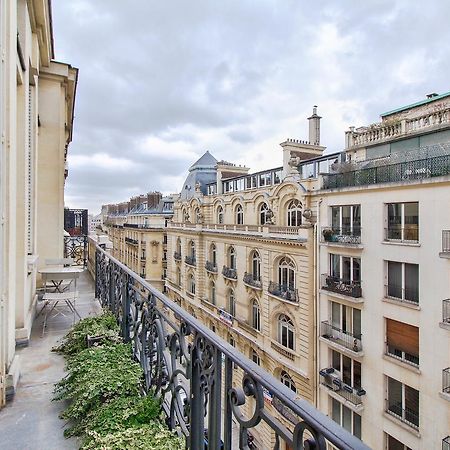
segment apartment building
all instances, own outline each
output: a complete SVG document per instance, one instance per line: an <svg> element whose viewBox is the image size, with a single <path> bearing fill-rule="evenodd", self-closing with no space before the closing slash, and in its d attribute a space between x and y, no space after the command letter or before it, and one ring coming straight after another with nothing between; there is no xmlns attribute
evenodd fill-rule
<svg viewBox="0 0 450 450"><path fill-rule="evenodd" d="M102 209L104 217L104 224L107 229L109 237L112 242L112 251L113 255L161 291L165 291L164 280L166 276L167 262L167 241L166 228L173 215L173 198L169 196L163 197L158 191L131 198L130 201L114 205L104 205Z"/></svg>
<svg viewBox="0 0 450 450"><path fill-rule="evenodd" d="M52 21L50 0L9 0L0 2L0 52L2 56L0 64L0 211L1 215L0 236L0 265L2 275L0 279L0 407L4 405L6 399L13 396L20 371L20 361L15 351L16 345L28 345L36 304L37 270L47 258L63 257L64 209L64 185L67 174L66 157L72 137L74 105L78 71L69 65L54 60Z"/></svg>
<svg viewBox="0 0 450 450"><path fill-rule="evenodd" d="M450 92L382 114L380 123L356 129L352 128L346 134L346 148L339 161L325 168L318 159L299 165L300 184L314 183L310 201L317 205L318 242L317 281L318 291L318 360L319 364L318 407L374 449L402 450L411 449L448 449L450 426L450 321L449 296L450 160Z"/></svg>

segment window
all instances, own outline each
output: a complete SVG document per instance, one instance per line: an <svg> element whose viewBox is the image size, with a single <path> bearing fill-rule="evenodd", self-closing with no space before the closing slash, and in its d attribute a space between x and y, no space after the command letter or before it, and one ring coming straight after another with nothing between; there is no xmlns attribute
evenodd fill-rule
<svg viewBox="0 0 450 450"><path fill-rule="evenodd" d="M231 316L235 317L236 313L236 306L235 295L233 290L230 290L228 294L228 311Z"/></svg>
<svg viewBox="0 0 450 450"><path fill-rule="evenodd" d="M194 241L190 241L190 255L194 260L196 256L195 244Z"/></svg>
<svg viewBox="0 0 450 450"><path fill-rule="evenodd" d="M290 201L287 208L287 225L290 226L300 226L302 222L302 205L300 201L295 199L295 200Z"/></svg>
<svg viewBox="0 0 450 450"><path fill-rule="evenodd" d="M331 223L333 232L342 235L360 236L361 232L361 212L360 205L347 205L343 206L331 206Z"/></svg>
<svg viewBox="0 0 450 450"><path fill-rule="evenodd" d="M418 242L419 238L419 229L418 202L411 202L409 203L391 203L387 204L387 221L388 225L386 239L391 240Z"/></svg>
<svg viewBox="0 0 450 450"><path fill-rule="evenodd" d="M336 351L332 350L331 353L332 366L340 375L343 382L348 385L356 389L361 389L361 363L352 359L349 357Z"/></svg>
<svg viewBox="0 0 450 450"><path fill-rule="evenodd" d="M351 410L342 404L338 401L332 397L331 402L331 416L334 421L358 438L361 439L361 416Z"/></svg>
<svg viewBox="0 0 450 450"><path fill-rule="evenodd" d="M361 310L354 308L335 302L330 302L330 318L331 324L334 328L351 335L357 339L361 339Z"/></svg>
<svg viewBox="0 0 450 450"><path fill-rule="evenodd" d="M297 390L294 382L287 372L283 371L282 371L280 375L280 381L290 389L294 392L297 392Z"/></svg>
<svg viewBox="0 0 450 450"><path fill-rule="evenodd" d="M241 205L238 205L236 208L236 224L240 225L244 223L244 216L243 209Z"/></svg>
<svg viewBox="0 0 450 450"><path fill-rule="evenodd" d="M284 257L279 261L278 268L278 282L280 286L283 291L291 290L295 289L295 265L293 261L288 257Z"/></svg>
<svg viewBox="0 0 450 450"><path fill-rule="evenodd" d="M189 292L194 295L195 295L196 288L194 275L192 274L190 274L189 277Z"/></svg>
<svg viewBox="0 0 450 450"><path fill-rule="evenodd" d="M266 223L268 219L267 215L269 210L267 203L262 203L259 208L259 212L260 224L262 225L266 224Z"/></svg>
<svg viewBox="0 0 450 450"><path fill-rule="evenodd" d="M215 244L211 244L210 249L210 254L211 262L215 267L217 264L217 257L216 248Z"/></svg>
<svg viewBox="0 0 450 450"><path fill-rule="evenodd" d="M419 266L416 264L403 263L399 262L387 261L387 272L388 278L387 283L387 296L393 298L403 301L415 303L419 303Z"/></svg>
<svg viewBox="0 0 450 450"><path fill-rule="evenodd" d="M253 251L251 255L251 273L253 277L253 280L258 281L260 281L261 263L261 259L259 254L257 251Z"/></svg>
<svg viewBox="0 0 450 450"><path fill-rule="evenodd" d="M271 172L264 172L266 173L261 173L259 176L259 187L268 186L272 184L271 181Z"/></svg>
<svg viewBox="0 0 450 450"><path fill-rule="evenodd" d="M235 250L233 246L231 246L228 251L228 267L232 269L236 269L236 254Z"/></svg>
<svg viewBox="0 0 450 450"><path fill-rule="evenodd" d="M388 434L386 434L386 450L412 450L411 448L407 446Z"/></svg>
<svg viewBox="0 0 450 450"><path fill-rule="evenodd" d="M211 281L210 284L210 303L214 304L215 306L216 302L216 290L214 281Z"/></svg>
<svg viewBox="0 0 450 450"><path fill-rule="evenodd" d="M261 318L260 307L258 302L255 298L252 302L252 327L258 331L262 330L261 329Z"/></svg>
<svg viewBox="0 0 450 450"><path fill-rule="evenodd" d="M176 250L178 254L182 255L181 254L181 240L179 237L177 240L176 246L177 250Z"/></svg>
<svg viewBox="0 0 450 450"><path fill-rule="evenodd" d="M283 314L281 314L278 319L278 340L281 345L290 349L294 351L295 341L295 331L293 323L289 317Z"/></svg>
<svg viewBox="0 0 450 450"><path fill-rule="evenodd" d="M361 265L360 258L357 258L333 254L330 254L330 276L336 279L340 279L344 283L348 284L355 283L360 283L361 279Z"/></svg>
<svg viewBox="0 0 450 450"><path fill-rule="evenodd" d="M387 377L387 412L412 427L418 429L419 425L419 391L416 390L390 377Z"/></svg>
<svg viewBox="0 0 450 450"><path fill-rule="evenodd" d="M179 267L177 267L176 274L176 282L178 286L181 286L181 271Z"/></svg>
<svg viewBox="0 0 450 450"><path fill-rule="evenodd" d="M388 355L401 360L407 363L417 366L419 365L419 328L411 325L390 319L386 319L386 351Z"/></svg>
<svg viewBox="0 0 450 450"><path fill-rule="evenodd" d="M217 221L219 224L223 224L224 222L224 217L222 205L217 208Z"/></svg>
<svg viewBox="0 0 450 450"><path fill-rule="evenodd" d="M260 358L258 354L255 350L252 349L250 355L253 362L259 366L261 365Z"/></svg>
<svg viewBox="0 0 450 450"><path fill-rule="evenodd" d="M195 218L195 223L201 223L202 219L202 216L199 208L196 208L194 212Z"/></svg>

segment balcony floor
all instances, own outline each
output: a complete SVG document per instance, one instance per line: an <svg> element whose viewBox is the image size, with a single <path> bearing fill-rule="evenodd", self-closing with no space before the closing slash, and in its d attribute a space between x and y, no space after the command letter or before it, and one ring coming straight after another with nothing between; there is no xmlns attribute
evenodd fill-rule
<svg viewBox="0 0 450 450"><path fill-rule="evenodd" d="M63 406L61 402L52 402L53 384L64 376L64 357L50 351L71 327L73 316L68 313L65 317L60 315L50 317L44 337L41 338L43 315L40 315L34 322L29 346L18 350L15 354L19 355L21 374L15 396L0 412L0 448L11 450L55 450L78 449L79 443L76 438L65 439L63 435L64 422L58 418ZM100 306L94 298L94 285L89 273L85 271L77 284L80 296L76 303L77 309L82 317L98 314L100 310Z"/></svg>

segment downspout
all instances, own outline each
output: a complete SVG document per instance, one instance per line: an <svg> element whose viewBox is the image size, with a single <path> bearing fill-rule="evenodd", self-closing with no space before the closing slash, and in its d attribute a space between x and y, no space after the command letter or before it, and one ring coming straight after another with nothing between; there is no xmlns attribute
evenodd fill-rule
<svg viewBox="0 0 450 450"><path fill-rule="evenodd" d="M318 301L319 303L320 270L319 247L319 232L318 228L320 224L320 207L322 202L322 198L318 200L317 209L317 219L314 225L314 237L313 260L313 271L314 275L313 284L313 296L314 300L313 305L313 314L315 319L314 324L314 384L314 404L319 410L318 399L319 379L318 375L319 371L319 362L320 360L318 352L319 347L318 343L320 326L319 309Z"/></svg>

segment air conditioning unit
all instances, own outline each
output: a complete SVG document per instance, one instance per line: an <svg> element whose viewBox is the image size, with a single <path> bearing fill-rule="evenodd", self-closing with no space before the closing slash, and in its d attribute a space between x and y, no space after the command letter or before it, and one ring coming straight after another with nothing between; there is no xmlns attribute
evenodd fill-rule
<svg viewBox="0 0 450 450"><path fill-rule="evenodd" d="M319 371L319 374L324 377L325 381L325 384L334 391L339 391L342 387L342 383L339 372L338 372L333 368L326 368Z"/></svg>

